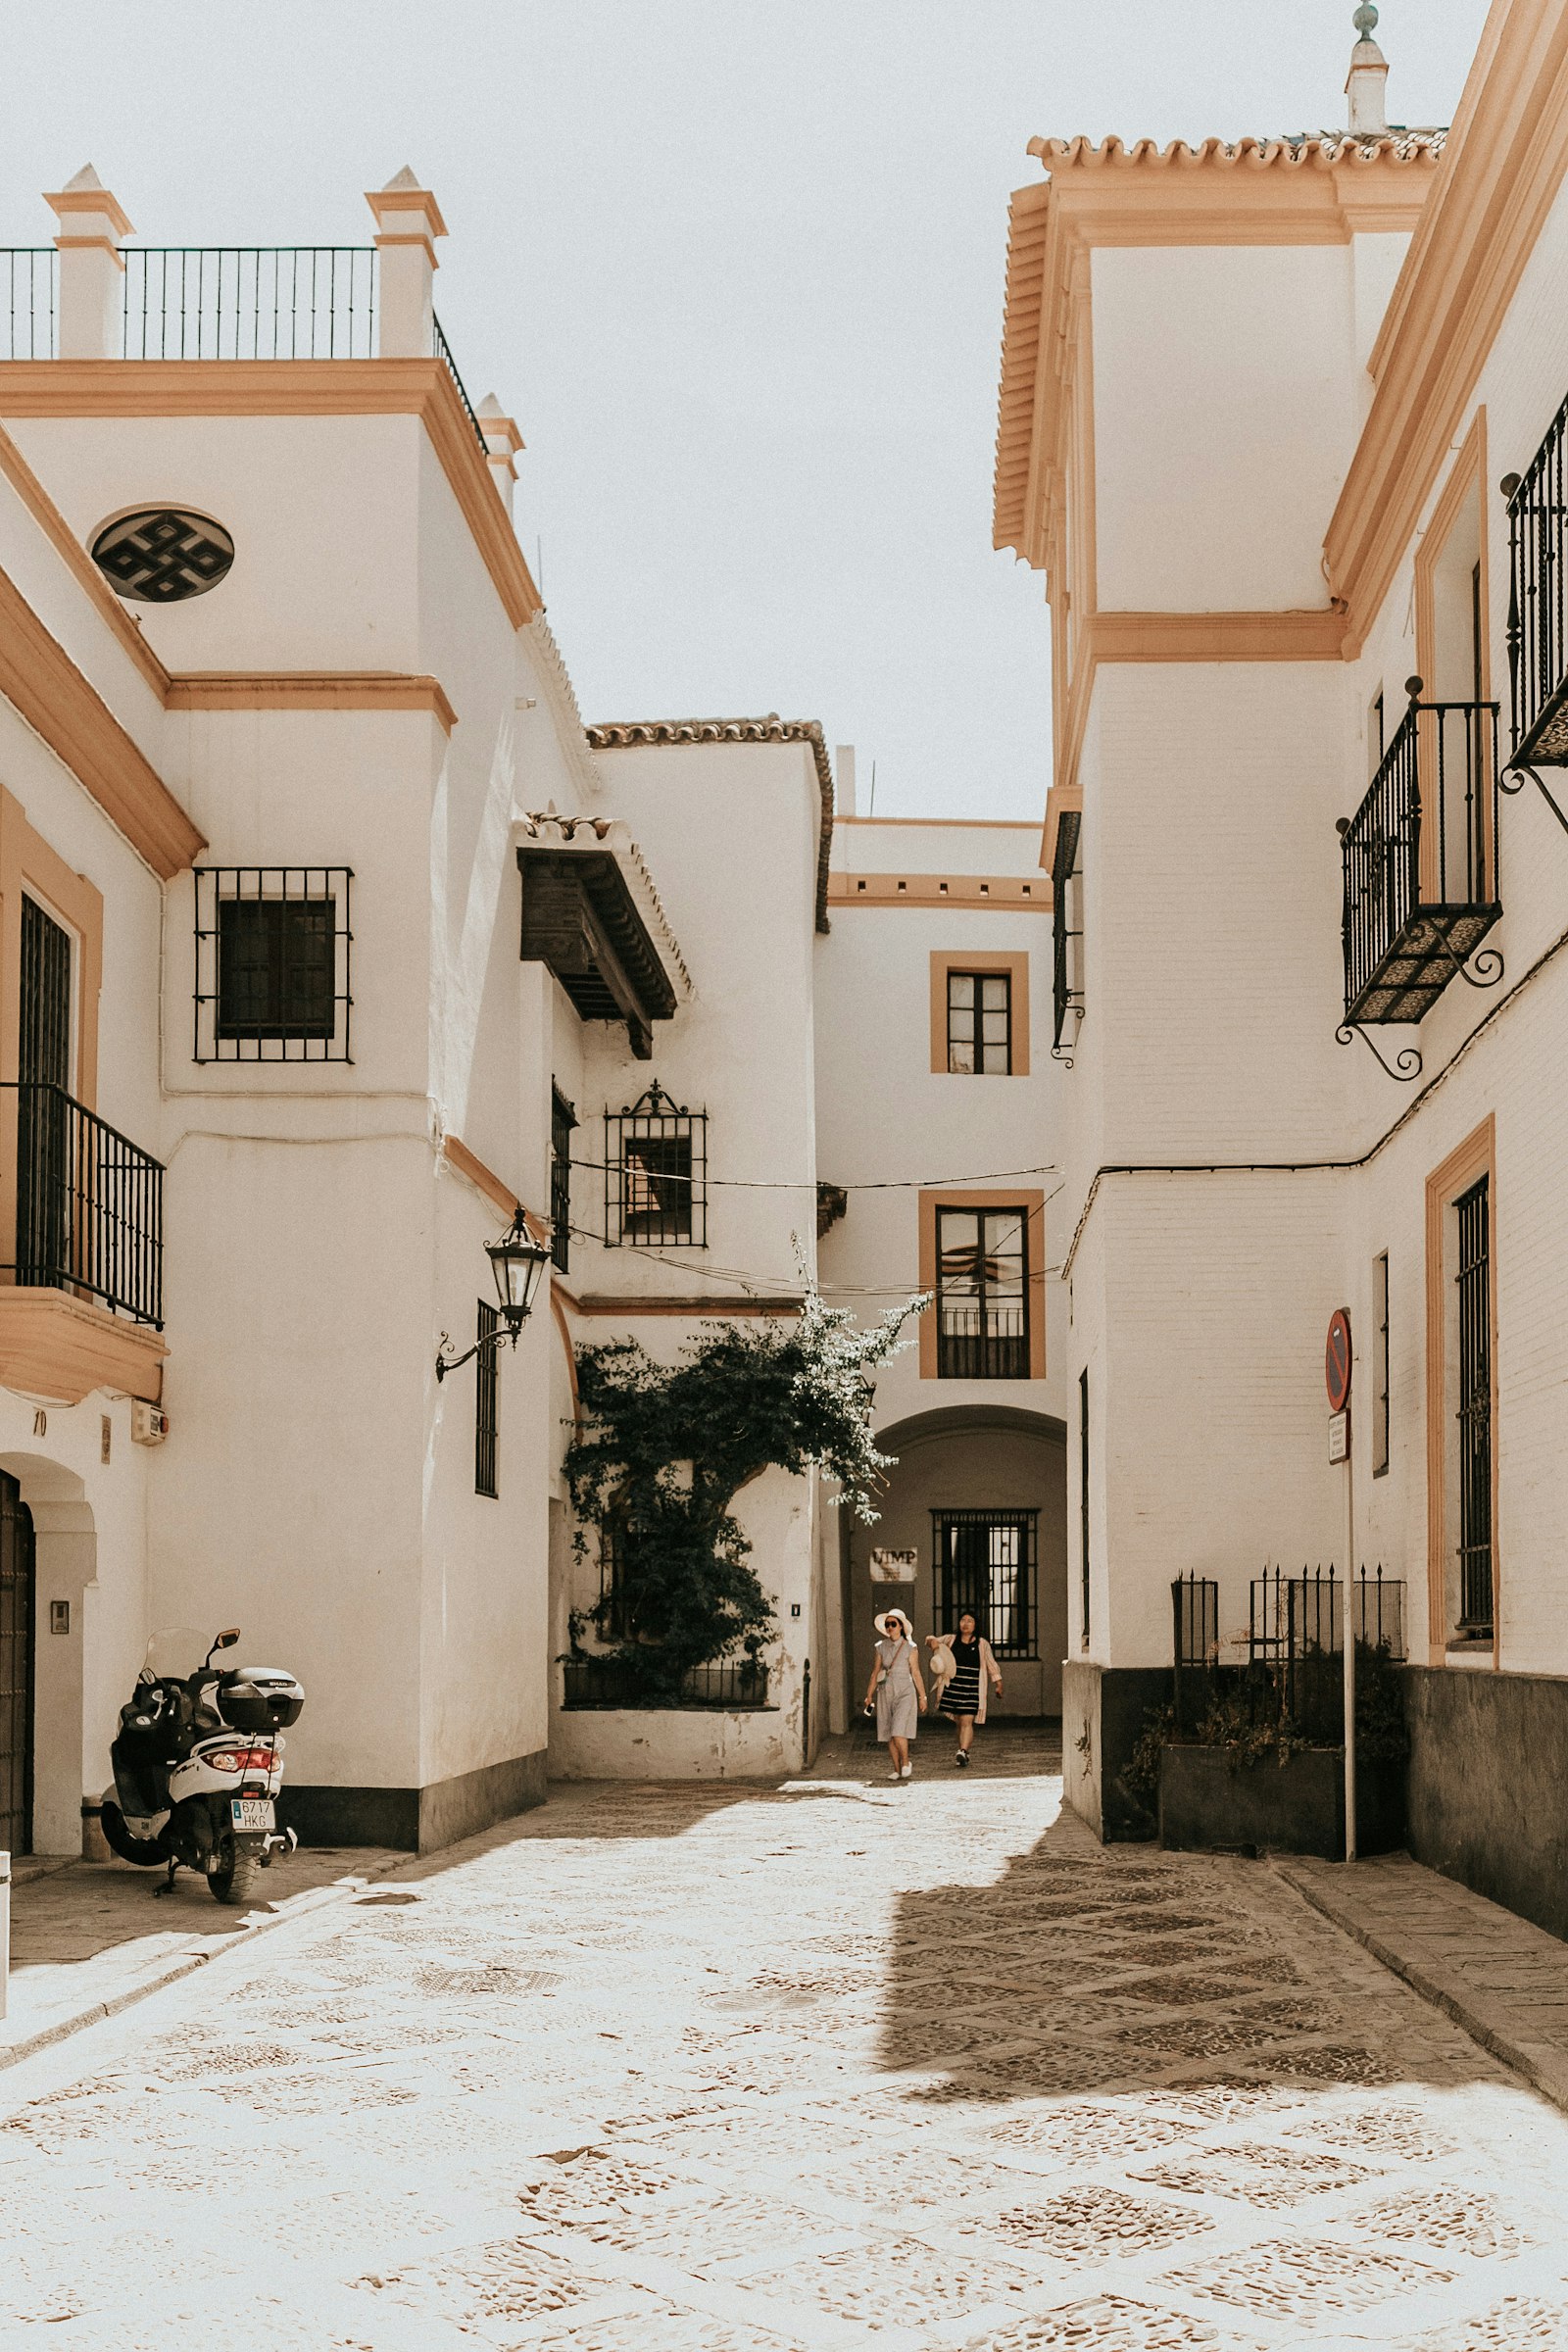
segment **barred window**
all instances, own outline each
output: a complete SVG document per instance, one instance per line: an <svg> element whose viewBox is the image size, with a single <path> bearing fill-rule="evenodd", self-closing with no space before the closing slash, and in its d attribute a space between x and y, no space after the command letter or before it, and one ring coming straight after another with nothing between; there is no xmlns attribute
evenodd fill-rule
<svg viewBox="0 0 1568 2352"><path fill-rule="evenodd" d="M1069 1062L1085 1008L1083 877L1080 859L1081 814L1064 810L1059 818L1053 873L1054 982L1054 1058Z"/></svg>
<svg viewBox="0 0 1568 2352"><path fill-rule="evenodd" d="M977 1074L1010 1074L1012 1066L1011 1009L1011 976L1007 973L948 971L948 1072Z"/></svg>
<svg viewBox="0 0 1568 2352"><path fill-rule="evenodd" d="M557 1270L569 1272L571 1135L577 1124L575 1108L552 1082L552 1102L550 1210L552 1225L552 1258Z"/></svg>
<svg viewBox="0 0 1568 2352"><path fill-rule="evenodd" d="M1035 1509L978 1510L933 1510L933 1551L938 1573L939 1631L956 1633L961 1614L971 1612L998 1658L1030 1659L1038 1655L1036 1633L1037 1535L1039 1513Z"/></svg>
<svg viewBox="0 0 1568 2352"><path fill-rule="evenodd" d="M636 1534L635 1524L623 1515L612 1515L602 1523L600 1533L600 1603L597 1628L603 1641L619 1642L632 1639L635 1630L627 1590L630 1565Z"/></svg>
<svg viewBox="0 0 1568 2352"><path fill-rule="evenodd" d="M606 1111L606 1239L611 1246L707 1246L707 1113L676 1105L656 1082L637 1102L618 1112Z"/></svg>
<svg viewBox="0 0 1568 2352"><path fill-rule="evenodd" d="M499 1308L481 1299L477 1304L476 1337L480 1345L475 1363L475 1493L483 1495L498 1498L499 1375L499 1348L494 1338L499 1322Z"/></svg>
<svg viewBox="0 0 1568 2352"><path fill-rule="evenodd" d="M349 890L352 868L197 868L195 1029L195 1060L349 1060L350 953Z"/></svg>
<svg viewBox="0 0 1568 2352"><path fill-rule="evenodd" d="M970 1379L1030 1377L1029 1351L1026 1209L1011 1206L994 1211L943 1208L937 1209L937 1377Z"/></svg>

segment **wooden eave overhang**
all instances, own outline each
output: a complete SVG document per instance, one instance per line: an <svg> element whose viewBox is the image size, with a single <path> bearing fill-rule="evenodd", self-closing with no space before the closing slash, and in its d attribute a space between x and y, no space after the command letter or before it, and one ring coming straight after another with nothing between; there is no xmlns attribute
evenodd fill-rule
<svg viewBox="0 0 1568 2352"><path fill-rule="evenodd" d="M518 845L517 858L522 879L521 959L546 963L582 1019L624 1020L634 1056L652 1058L652 1022L672 1018L678 995L614 850L601 846L582 847L552 841L526 841Z"/></svg>
<svg viewBox="0 0 1568 2352"><path fill-rule="evenodd" d="M1029 149L1049 176L1015 193L1010 210L994 503L994 544L1044 569L1053 491L1061 479L1065 412L1062 373L1075 273L1094 247L1346 244L1354 234L1416 230L1443 152L1445 134L1422 132L1366 141L1329 136L1287 141L1173 143L1035 139Z"/></svg>

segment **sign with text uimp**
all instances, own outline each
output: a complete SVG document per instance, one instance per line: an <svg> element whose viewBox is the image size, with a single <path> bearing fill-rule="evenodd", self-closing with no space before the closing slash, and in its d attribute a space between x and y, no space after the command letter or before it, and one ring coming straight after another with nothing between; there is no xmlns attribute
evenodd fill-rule
<svg viewBox="0 0 1568 2352"><path fill-rule="evenodd" d="M917 1569L918 1553L916 1546L900 1550L878 1547L872 1549L870 1556L871 1580L877 1583L902 1583L914 1581Z"/></svg>

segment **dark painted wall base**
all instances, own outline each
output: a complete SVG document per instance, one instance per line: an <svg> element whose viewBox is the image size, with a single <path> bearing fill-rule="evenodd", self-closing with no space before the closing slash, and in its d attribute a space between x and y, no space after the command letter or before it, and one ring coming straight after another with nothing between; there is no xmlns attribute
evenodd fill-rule
<svg viewBox="0 0 1568 2352"><path fill-rule="evenodd" d="M422 1788L349 1788L285 1786L279 1803L279 1822L295 1830L302 1844L317 1846L377 1846L421 1853L439 1849L543 1802L547 1791L547 1751L543 1749Z"/></svg>
<svg viewBox="0 0 1568 2352"><path fill-rule="evenodd" d="M1063 1762L1065 1801L1107 1842L1152 1840L1158 1833L1152 1801L1127 1788L1124 1776L1151 1710L1170 1703L1172 1677L1169 1669L1106 1668L1086 1660L1068 1658L1063 1667Z"/></svg>
<svg viewBox="0 0 1568 2352"><path fill-rule="evenodd" d="M1344 1749L1315 1749L1237 1767L1226 1748L1175 1743L1163 1749L1159 1795L1160 1840L1168 1850L1292 1853L1343 1862L1345 1852ZM1356 1779L1357 1852L1368 1856L1396 1850L1404 1840L1402 1774L1397 1767L1362 1768Z"/></svg>
<svg viewBox="0 0 1568 2352"><path fill-rule="evenodd" d="M1568 1815L1561 1792L1568 1784L1568 1678L1413 1665L1404 1671L1411 1748L1408 1778L1409 1849L1414 1857L1560 1936L1568 1938Z"/></svg>

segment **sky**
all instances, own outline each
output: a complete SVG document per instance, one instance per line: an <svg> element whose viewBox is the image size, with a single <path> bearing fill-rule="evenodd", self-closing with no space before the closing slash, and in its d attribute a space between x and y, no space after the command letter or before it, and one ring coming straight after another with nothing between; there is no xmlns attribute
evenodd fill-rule
<svg viewBox="0 0 1568 2352"><path fill-rule="evenodd" d="M857 745L861 812L876 763L878 814L1038 817L1049 779L1049 646L1041 580L991 545L991 486L1008 193L1039 174L1026 146L1035 133L1203 138L1316 128L1342 120L1351 0L163 0L149 10L111 0L9 1L0 66L0 242L46 243L56 224L40 198L90 160L150 245L367 243L373 230L363 194L408 164L436 193L448 224L436 304L471 398L495 391L521 426L518 528L588 720L764 714L820 718L831 742ZM1414 125L1450 120L1486 17L1485 0L1386 0L1379 36L1391 63L1390 116Z"/></svg>

